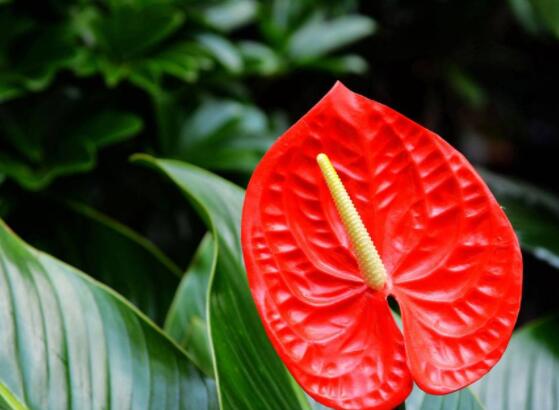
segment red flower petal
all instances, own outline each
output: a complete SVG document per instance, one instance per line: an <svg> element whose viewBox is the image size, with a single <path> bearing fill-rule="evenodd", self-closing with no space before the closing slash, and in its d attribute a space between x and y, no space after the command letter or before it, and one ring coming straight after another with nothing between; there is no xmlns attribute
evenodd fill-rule
<svg viewBox="0 0 559 410"><path fill-rule="evenodd" d="M447 392L472 382L489 369L500 356L509 338L519 306L521 279L521 265L518 244L508 221L487 189L464 158L435 135L388 108L351 92L338 83L325 98L281 137L265 156L253 175L247 191L242 226L244 256L252 292L267 333L281 358L304 389L322 403L336 408L375 409L391 408L405 399L412 388L401 337L384 299L389 291L398 298L402 309L409 367L419 385L430 392ZM389 276L386 290L377 293L365 285L345 231L315 159L319 152L325 152L331 159L378 249Z"/></svg>
<svg viewBox="0 0 559 410"><path fill-rule="evenodd" d="M522 262L518 241L506 216L482 180L463 156L434 134L392 111L395 132L405 141L395 152L405 152L410 171L404 176L387 176L391 189L400 184L408 184L412 201L408 200L388 206L385 213L395 215L408 203L409 213L397 221L401 226L399 238L405 231L405 254L398 253L397 261L390 272L393 282L392 292L400 304L403 316L404 334L410 369L418 385L428 392L438 394L455 391L479 379L499 360L509 341L520 307L522 279ZM404 227L410 223L416 226L412 233Z"/></svg>

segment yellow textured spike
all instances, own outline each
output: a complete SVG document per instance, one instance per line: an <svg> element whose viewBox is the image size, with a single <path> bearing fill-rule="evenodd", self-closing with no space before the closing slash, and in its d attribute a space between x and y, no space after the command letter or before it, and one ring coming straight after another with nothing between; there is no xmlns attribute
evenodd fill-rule
<svg viewBox="0 0 559 410"><path fill-rule="evenodd" d="M367 284L372 288L376 290L382 289L386 281L386 271L375 246L364 224L340 178L327 155L321 152L316 159L331 194L340 217L352 244L357 261L362 274Z"/></svg>

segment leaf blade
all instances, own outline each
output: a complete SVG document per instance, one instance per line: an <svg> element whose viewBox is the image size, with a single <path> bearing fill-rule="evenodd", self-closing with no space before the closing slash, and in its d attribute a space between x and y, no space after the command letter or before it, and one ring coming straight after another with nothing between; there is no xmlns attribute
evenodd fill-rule
<svg viewBox="0 0 559 410"><path fill-rule="evenodd" d="M559 372L559 348L556 342L559 337L559 314L548 317L531 323L518 330L513 337L509 346L502 359L491 372L471 387L474 392L478 394L480 399L489 409L496 410L530 409L549 410L557 409L559 405L559 381L556 376Z"/></svg>
<svg viewBox="0 0 559 410"><path fill-rule="evenodd" d="M208 337L207 316L206 308L210 278L215 268L217 252L217 248L210 234L207 234L200 244L177 290L165 321L164 330L186 350L191 353L192 359L205 374L213 377L213 365Z"/></svg>
<svg viewBox="0 0 559 410"><path fill-rule="evenodd" d="M140 154L132 158L145 164L151 166L172 180L182 191L197 210L212 232L218 244L218 258L215 273L210 284L211 288L209 304L209 324L221 409L274 409L299 408L305 405L298 399L299 395L288 374L272 347L262 327L250 294L242 262L240 243L240 215L244 192L241 188L207 171L188 164L173 160L161 160Z"/></svg>
<svg viewBox="0 0 559 410"><path fill-rule="evenodd" d="M138 310L112 290L48 255L31 248L12 233L4 223L0 222L0 327L0 363L0 381L32 408L154 408L178 398L177 407L195 409L216 408L211 395L212 383L204 379L181 349L170 340Z"/></svg>

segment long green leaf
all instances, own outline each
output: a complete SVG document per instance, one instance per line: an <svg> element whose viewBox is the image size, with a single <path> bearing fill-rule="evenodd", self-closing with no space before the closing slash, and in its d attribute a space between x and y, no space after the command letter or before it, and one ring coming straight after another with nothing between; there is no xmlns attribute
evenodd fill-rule
<svg viewBox="0 0 559 410"><path fill-rule="evenodd" d="M139 311L112 290L65 264L30 247L12 233L4 223L0 221L0 382L32 409L163 409L198 409L216 408L212 393L212 382L205 380L181 349L169 339Z"/></svg>
<svg viewBox="0 0 559 410"><path fill-rule="evenodd" d="M510 345L501 360L490 373L471 387L479 396L481 401L491 410L513 410L522 409L555 410L559 408L559 346L557 342L559 338L559 314L546 319L537 321L526 326L513 335Z"/></svg>
<svg viewBox="0 0 559 410"><path fill-rule="evenodd" d="M179 161L155 159L144 155L137 155L136 159L155 168L176 183L198 211L208 226L217 242L218 250L216 269L211 285L209 304L209 324L221 409L263 410L267 409L290 410L308 406L298 387L293 384L285 368L273 349L263 329L250 294L243 264L240 243L240 220L243 197L243 190L227 181L202 169Z"/></svg>
<svg viewBox="0 0 559 410"><path fill-rule="evenodd" d="M193 360L207 375L213 376L213 360L211 355L208 334L206 307L207 303L210 278L215 268L217 249L211 235L207 234L202 241L195 255L180 284L166 318L164 328L166 333L190 353Z"/></svg>
<svg viewBox="0 0 559 410"><path fill-rule="evenodd" d="M332 20L326 20L321 14L316 14L291 35L287 45L287 54L296 61L306 61L327 54L372 34L376 28L376 24L371 18L360 15L349 15L336 18Z"/></svg>
<svg viewBox="0 0 559 410"><path fill-rule="evenodd" d="M63 203L59 206L55 203L36 203L35 215L29 215L25 208L20 216L17 207L9 221L13 221L17 228L19 220L23 219L21 235L38 248L80 269L114 289L125 297L158 324L162 324L182 275L181 270L150 242L132 230L113 219L81 203L73 202ZM49 212L43 212L44 207Z"/></svg>

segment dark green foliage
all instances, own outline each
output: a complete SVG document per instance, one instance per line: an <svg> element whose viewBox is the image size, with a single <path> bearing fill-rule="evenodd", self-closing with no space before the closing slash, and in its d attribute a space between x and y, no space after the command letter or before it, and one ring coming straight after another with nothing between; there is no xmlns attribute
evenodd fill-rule
<svg viewBox="0 0 559 410"><path fill-rule="evenodd" d="M23 243L1 223L0 229L0 409L79 408L127 407L127 400L116 403L122 391L151 396L139 408L189 408L274 409L326 409L306 397L284 369L263 332L248 291L239 246L239 220L244 186L262 155L278 136L340 78L355 90L391 106L441 134L477 165L516 229L525 254L525 292L520 324L557 308L559 253L559 202L555 162L559 146L559 124L555 92L559 89L559 5L553 0L466 1L358 0L46 0L41 2L0 0L0 216L26 241L89 274L93 279ZM510 349L492 374L471 388L446 396L429 396L416 389L404 407L410 409L555 408L557 395L557 319L550 319L526 326L515 335ZM133 153L161 174L128 161ZM114 375L129 375L128 385L117 387ZM98 360L111 368L102 375L103 367L87 367ZM45 383L47 370L59 385Z"/></svg>

